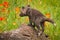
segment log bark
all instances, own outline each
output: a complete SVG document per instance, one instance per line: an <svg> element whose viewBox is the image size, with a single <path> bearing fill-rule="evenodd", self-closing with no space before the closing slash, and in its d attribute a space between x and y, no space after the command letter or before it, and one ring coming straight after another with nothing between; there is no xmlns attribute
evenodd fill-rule
<svg viewBox="0 0 60 40"><path fill-rule="evenodd" d="M34 30L34 28L25 24L22 24L20 27L14 30L10 31L5 31L7 32L0 33L0 40L49 40L49 38L44 35L46 34L40 35L42 36L37 37L37 32L38 31Z"/></svg>

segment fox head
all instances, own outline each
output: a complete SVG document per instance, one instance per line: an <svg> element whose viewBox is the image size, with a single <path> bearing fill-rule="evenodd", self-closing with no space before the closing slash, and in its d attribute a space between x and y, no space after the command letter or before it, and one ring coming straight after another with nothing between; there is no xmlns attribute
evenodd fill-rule
<svg viewBox="0 0 60 40"><path fill-rule="evenodd" d="M28 16L28 15L30 12L30 5L25 6L24 8L24 5L21 9L20 17L21 15L21 17L24 16Z"/></svg>

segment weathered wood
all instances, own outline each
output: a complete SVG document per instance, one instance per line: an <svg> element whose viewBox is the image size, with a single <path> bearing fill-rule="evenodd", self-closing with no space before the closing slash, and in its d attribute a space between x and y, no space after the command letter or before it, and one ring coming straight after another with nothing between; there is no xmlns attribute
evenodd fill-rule
<svg viewBox="0 0 60 40"><path fill-rule="evenodd" d="M0 40L49 40L49 38L45 37L45 35L44 34L39 37L37 37L37 31L35 30L30 26L23 24L19 27L20 28L7 32L0 33Z"/></svg>

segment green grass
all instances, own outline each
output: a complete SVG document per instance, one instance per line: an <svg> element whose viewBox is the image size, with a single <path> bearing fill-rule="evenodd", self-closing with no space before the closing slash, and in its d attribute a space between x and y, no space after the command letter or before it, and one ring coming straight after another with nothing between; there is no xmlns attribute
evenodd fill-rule
<svg viewBox="0 0 60 40"><path fill-rule="evenodd" d="M31 7L36 9L42 12L44 15L49 12L51 14L51 18L55 21L57 25L55 29L54 26L52 24L48 23L49 26L46 26L45 29L45 33L49 35L51 40L60 40L60 0L40 0L42 1L38 0L33 0L30 2L29 3L31 6ZM0 21L0 32L2 32L12 30L18 28L22 23L26 23L28 24L28 20L27 23L25 20L26 17L20 17L19 14L20 12L16 14L15 9L15 7L20 7L20 9L23 5L24 6L28 4L28 2L27 0L0 0L0 4L1 4L5 1L8 1L9 3L9 7L7 9L11 11L9 13L1 12L0 13L0 17L6 17L6 20ZM6 8L4 7L0 7L0 11L2 8ZM17 25L13 25L14 21L16 24ZM5 24L3 23L6 22Z"/></svg>

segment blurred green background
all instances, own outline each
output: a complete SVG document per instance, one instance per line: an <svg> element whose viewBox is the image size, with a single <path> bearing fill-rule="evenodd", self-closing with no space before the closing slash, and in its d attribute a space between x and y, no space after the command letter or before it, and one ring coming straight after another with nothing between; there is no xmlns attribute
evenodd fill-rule
<svg viewBox="0 0 60 40"><path fill-rule="evenodd" d="M20 12L20 8L23 6L25 6L29 4L31 5L31 7L36 9L43 13L44 15L48 16L49 16L49 18L53 19L56 23L57 24L56 28L50 23L46 22L48 23L45 23L45 33L48 34L50 39L53 40L60 40L60 0L0 0L0 32L8 31L18 28L21 24L26 23L27 25L29 21L27 20L29 20L28 17L21 17L19 16ZM47 15L47 14L48 14L49 15Z"/></svg>

